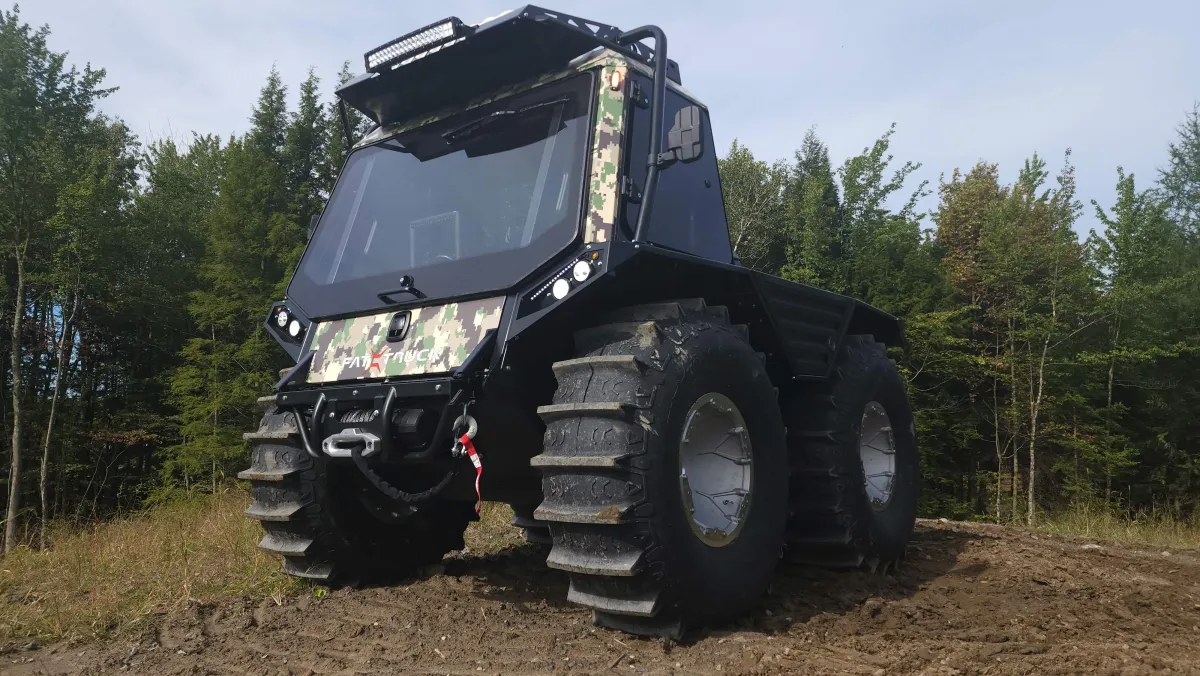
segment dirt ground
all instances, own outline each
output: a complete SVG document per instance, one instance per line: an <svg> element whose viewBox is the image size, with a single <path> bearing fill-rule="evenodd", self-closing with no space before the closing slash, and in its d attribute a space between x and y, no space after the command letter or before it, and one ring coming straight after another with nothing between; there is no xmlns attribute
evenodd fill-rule
<svg viewBox="0 0 1200 676"><path fill-rule="evenodd" d="M342 589L254 606L236 600L163 615L140 637L106 643L11 646L0 657L0 673L7 675L128 673L173 674L750 674L1084 674L1200 673L1200 552L1147 550L978 525L922 521L905 562L894 574L837 573L784 564L761 610L732 624L694 630L679 644L636 638L592 626L589 613L566 603L566 576L543 566L546 550L523 544L486 557L457 553L427 575L389 587Z"/></svg>

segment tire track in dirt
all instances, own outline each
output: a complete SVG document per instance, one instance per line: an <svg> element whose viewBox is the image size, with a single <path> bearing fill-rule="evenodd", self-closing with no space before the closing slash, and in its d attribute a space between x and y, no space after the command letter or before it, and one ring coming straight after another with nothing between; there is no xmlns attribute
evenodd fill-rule
<svg viewBox="0 0 1200 676"><path fill-rule="evenodd" d="M259 606L234 599L215 606L193 606L162 616L155 628L129 640L10 651L0 656L0 671L7 675L128 673L175 674L559 674L563 673L702 674L1078 674L1200 673L1200 553L1163 552L1087 542L989 526L922 521L919 525L905 563L890 575L832 572L795 566L782 566L761 610L729 624L692 631L680 645L636 638L593 627L589 613L565 602L567 577L544 566L545 549L518 545L493 556L452 555L441 566L394 586L335 590L320 599L312 595Z"/></svg>

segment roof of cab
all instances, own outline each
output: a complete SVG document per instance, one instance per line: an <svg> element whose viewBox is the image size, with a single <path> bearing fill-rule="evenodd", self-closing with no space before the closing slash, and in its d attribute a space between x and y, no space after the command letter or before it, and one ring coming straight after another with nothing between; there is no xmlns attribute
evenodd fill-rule
<svg viewBox="0 0 1200 676"><path fill-rule="evenodd" d="M622 33L618 28L526 4L471 26L451 17L404 36L366 54L369 71L350 80L337 90L338 96L382 127L453 106L463 107L481 95L552 72L566 69L575 59L597 50L610 49L625 56L632 63L653 64L653 50L639 42L620 46L616 41ZM677 63L667 60L668 80L680 81ZM391 58L371 66L372 57L385 52Z"/></svg>

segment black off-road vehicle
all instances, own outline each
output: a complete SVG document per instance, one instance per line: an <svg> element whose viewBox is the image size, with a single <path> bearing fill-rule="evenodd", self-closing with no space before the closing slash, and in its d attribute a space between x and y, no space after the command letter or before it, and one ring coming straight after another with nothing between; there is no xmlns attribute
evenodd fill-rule
<svg viewBox="0 0 1200 676"><path fill-rule="evenodd" d="M707 109L682 87L663 32L653 25L628 31L529 5L473 26L450 17L366 53L366 72L337 91L348 138L348 106L375 124L351 152L283 300L272 308L265 327L298 362L278 382L258 431L245 436L253 444L251 516L264 525L263 548L282 555L286 572L313 579L357 578L433 562L462 544L479 499L510 503L529 540L551 543L546 565L570 573L569 600L593 608L597 623L637 633L678 635L687 624L732 616L756 606L781 556L839 567L886 566L901 557L915 521L918 460L913 419L902 381L883 348L902 339L896 319L858 301L740 267L731 247Z"/></svg>

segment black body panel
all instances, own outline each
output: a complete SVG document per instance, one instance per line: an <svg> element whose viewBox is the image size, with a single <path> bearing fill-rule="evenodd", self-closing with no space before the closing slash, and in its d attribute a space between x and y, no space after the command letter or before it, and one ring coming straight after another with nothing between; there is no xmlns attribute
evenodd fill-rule
<svg viewBox="0 0 1200 676"><path fill-rule="evenodd" d="M732 322L749 326L751 346L767 355L771 377L780 387L795 381L826 380L833 367L833 357L846 334L868 334L887 344L899 344L902 333L897 318L851 298L730 264L721 263L650 245L617 241L607 247L608 270L547 309L502 322L499 339L505 346L500 363L509 364L511 360L548 359L564 352L571 332L594 323L594 318L607 311L630 305L688 298L703 298L710 305L728 306Z"/></svg>

